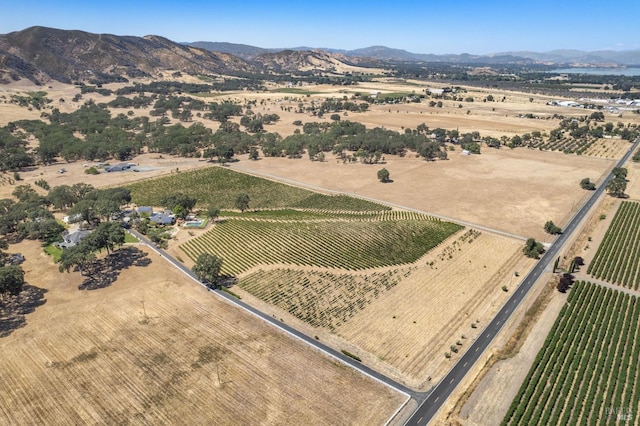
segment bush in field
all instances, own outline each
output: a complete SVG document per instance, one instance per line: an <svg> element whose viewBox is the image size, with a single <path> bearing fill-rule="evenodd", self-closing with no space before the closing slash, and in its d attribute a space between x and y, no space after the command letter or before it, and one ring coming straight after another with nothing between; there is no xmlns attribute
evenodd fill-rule
<svg viewBox="0 0 640 426"><path fill-rule="evenodd" d="M595 190L596 188L595 183L591 182L590 179L591 178L585 178L581 180L580 185L581 188L587 190Z"/></svg>
<svg viewBox="0 0 640 426"><path fill-rule="evenodd" d="M237 195L235 203L235 207L242 212L243 212L249 208L250 198L248 194L244 193L241 193Z"/></svg>

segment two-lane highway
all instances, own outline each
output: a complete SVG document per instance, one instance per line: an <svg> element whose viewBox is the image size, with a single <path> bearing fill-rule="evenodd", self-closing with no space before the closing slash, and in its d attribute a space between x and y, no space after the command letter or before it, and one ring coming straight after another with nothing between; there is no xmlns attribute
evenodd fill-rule
<svg viewBox="0 0 640 426"><path fill-rule="evenodd" d="M447 399L487 348L493 339L497 335L548 266L556 257L563 246L575 230L586 217L591 209L605 190L606 186L613 176L609 174L569 222L562 233L554 242L514 292L507 302L450 371L436 386L431 393L418 408L405 425L426 425L435 415ZM617 163L616 167L622 167L640 144L640 136L621 160Z"/></svg>

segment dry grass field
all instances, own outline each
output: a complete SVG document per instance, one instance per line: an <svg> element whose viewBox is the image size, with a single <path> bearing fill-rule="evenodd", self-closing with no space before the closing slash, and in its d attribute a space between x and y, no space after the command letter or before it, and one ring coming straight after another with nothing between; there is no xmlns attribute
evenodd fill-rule
<svg viewBox="0 0 640 426"><path fill-rule="evenodd" d="M77 273L61 275L35 243L25 242L14 250L26 254L27 282L47 290L45 303L23 317L27 324L0 339L4 362L0 366L0 424L76 424L80 423L187 424L383 424L404 398L224 303L186 279L153 253L143 253L149 265L125 268L111 286L91 291L77 290L83 279ZM460 354L451 351L452 345L462 352L509 296L501 287L512 289L534 263L521 255L522 241L484 232L471 243L459 243L461 231L410 266L339 272L340 281L361 288L377 282L394 282L352 314L314 326L287 312L287 299L280 305L268 304L238 286L232 290L262 310L280 318L337 349L347 349L373 368L416 389L427 390L441 378ZM520 148L515 150L482 148L482 155L463 156L457 146L446 161L424 162L412 153L404 157L386 156L384 165L342 164L329 154L325 162L268 158L253 162L242 156L230 168L377 199L543 241L550 241L542 226L549 219L562 226L588 194L578 184L586 176L596 183L629 145L618 140L601 140L581 156ZM475 102L443 100L443 108L428 107L428 99L419 104L373 105L367 113L341 113L343 119L402 132L420 124L496 137L520 135L533 131L548 132L559 125L554 113L573 117L589 115L587 110L546 105L551 97L467 87L463 97L473 97ZM206 96L204 101L258 101L253 112L279 114L280 120L264 129L286 136L301 128L292 122L330 122L329 113L322 118L294 111L300 103L320 102L327 97L350 98L356 94L421 93L432 84L388 80L352 86L309 86L290 91L244 92ZM211 165L204 161L145 153L133 159L145 171L137 173L126 172L85 175L83 163L61 163L21 172L22 184L44 179L52 186L85 182L101 188ZM90 97L100 104L116 98L93 93L74 104L71 99L80 89L56 83L44 88L15 83L0 88L0 126L19 119L38 119L41 114L6 102L11 95L43 89L62 112L72 112ZM629 196L640 200L640 165L629 165ZM205 231L177 232L168 253L181 254L178 246ZM640 123L640 116L625 113L623 117L605 112L605 121ZM391 172L392 184L378 183L375 173L384 166ZM327 270L299 267L314 283ZM279 265L272 265L259 279L279 280ZM8 198L15 187L0 179L0 198ZM300 282L292 280L289 292L303 300ZM215 131L219 123L194 118ZM482 102L489 93L502 102ZM135 116L148 115L149 109L133 110ZM112 116L129 110L113 109ZM520 117L529 112L539 118ZM104 85L113 90L123 85ZM329 294L340 296L335 288Z"/></svg>
<svg viewBox="0 0 640 426"><path fill-rule="evenodd" d="M402 377L412 385L426 390L443 376L459 355L452 353L451 360L445 357L445 352L451 352L450 346L456 346L463 352L465 346L493 316L510 295L501 289L503 285L512 290L519 282L519 278L513 276L516 271L520 276L532 266L533 262L522 257L520 243L511 239L483 233L472 242L453 245L453 241L443 243L442 250L436 249L417 264L418 268L408 277L340 327L336 334L372 355L394 376ZM471 323L476 324L477 328L472 328Z"/></svg>
<svg viewBox="0 0 640 426"><path fill-rule="evenodd" d="M0 423L15 425L46 424L57 425L80 424L375 424L384 423L403 401L404 397L340 364L226 303L190 281L155 254L129 248L129 257L138 257L142 266L130 266L121 270L117 280L107 287L94 290L78 290L83 278L77 273L61 274L36 242L26 241L10 248L24 254L28 260L23 264L28 284L45 290L45 303L23 316L23 327L7 331L8 336L0 339L2 358L0 365Z"/></svg>
<svg viewBox="0 0 640 426"><path fill-rule="evenodd" d="M484 149L481 155L464 156L458 151L449 153L449 161L426 162L410 155L403 158L387 156L385 165L343 164L328 154L325 162L312 162L306 159L266 158L256 162L244 161L232 166L285 178L307 184L369 197L497 229L525 237L546 238L542 225L549 219L561 225L571 210L576 208L587 193L579 187L580 180L587 176L596 182L613 163L609 160L524 149ZM393 183L383 184L377 181L376 172L383 167L389 170Z"/></svg>
<svg viewBox="0 0 640 426"><path fill-rule="evenodd" d="M401 267L391 267L352 272L322 268L282 266L274 265L254 270L240 276L240 284L232 290L251 303L339 349L347 348L377 370L416 389L426 390L443 375L457 356L454 352L449 360L444 355L453 344L462 351L496 312L509 295L502 287L515 288L520 279L513 274L518 271L520 278L533 265L533 261L522 256L520 242L510 238L466 230L452 236L415 263ZM314 309L297 312L312 297L315 301Z"/></svg>
<svg viewBox="0 0 640 426"><path fill-rule="evenodd" d="M631 199L636 200L640 200L640 163L629 161L626 166L628 170L628 174L627 178L628 182L627 184L627 188L625 192Z"/></svg>

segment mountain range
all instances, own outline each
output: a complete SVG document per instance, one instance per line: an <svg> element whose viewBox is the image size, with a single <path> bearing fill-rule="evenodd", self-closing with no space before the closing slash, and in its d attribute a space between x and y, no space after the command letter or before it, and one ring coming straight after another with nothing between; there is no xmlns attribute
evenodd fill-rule
<svg viewBox="0 0 640 426"><path fill-rule="evenodd" d="M477 55L465 53L459 54L434 54L414 53L401 49L390 48L385 46L373 46L351 50L347 50L328 48L315 48L306 46L289 48L269 49L243 44L239 44L224 42L213 42L200 41L184 44L209 50L227 53L247 59L253 58L261 54L286 50L297 51L323 51L342 54L346 57L369 58L384 61L431 62L503 64L501 63L543 63L572 66L577 65L640 66L640 50L617 51L611 50L590 51L574 50L555 50L547 52L519 51L502 52L484 55Z"/></svg>
<svg viewBox="0 0 640 426"><path fill-rule="evenodd" d="M598 65L615 66L640 64L640 51L590 51L558 50L544 53L530 52L508 52L490 55L453 54L449 55L419 54L383 46L374 46L353 50L301 47L286 49L267 49L243 44L212 42L178 43L156 35L141 37L91 33L75 30L64 30L42 27L31 27L24 30L0 35L0 83L25 78L37 83L55 80L68 83L81 80L115 81L139 77L156 77L165 70L175 70L193 74L269 74L303 72L339 72L362 63L373 64L383 67L385 62L434 62L468 64L528 64L539 63L563 65Z"/></svg>

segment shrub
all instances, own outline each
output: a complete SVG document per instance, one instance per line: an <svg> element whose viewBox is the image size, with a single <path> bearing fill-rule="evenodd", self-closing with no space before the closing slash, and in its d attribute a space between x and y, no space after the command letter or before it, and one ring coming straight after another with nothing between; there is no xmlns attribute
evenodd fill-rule
<svg viewBox="0 0 640 426"><path fill-rule="evenodd" d="M341 350L342 353L346 356L355 360L356 361L360 362L362 361L361 358L356 355L353 354L345 350Z"/></svg>

